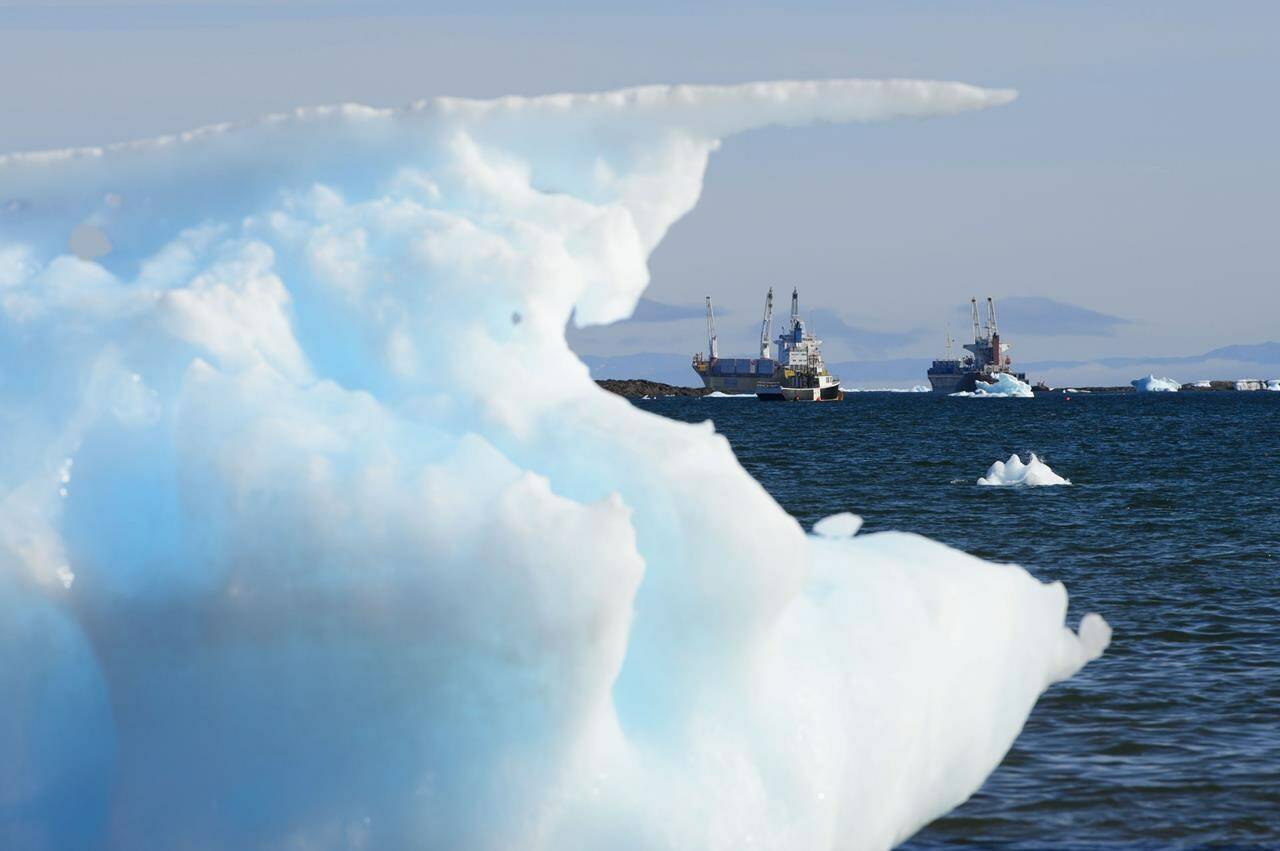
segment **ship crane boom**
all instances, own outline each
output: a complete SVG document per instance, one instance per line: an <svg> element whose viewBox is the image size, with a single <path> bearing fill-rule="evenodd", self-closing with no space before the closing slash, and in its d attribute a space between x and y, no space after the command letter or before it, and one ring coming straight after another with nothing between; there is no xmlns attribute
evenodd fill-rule
<svg viewBox="0 0 1280 851"><path fill-rule="evenodd" d="M772 319L773 303L773 289L770 287L767 294L760 339L760 359L769 359L771 355L771 344L770 340Z"/></svg>
<svg viewBox="0 0 1280 851"><path fill-rule="evenodd" d="M706 296L706 315L709 359L714 360L718 358L718 348L714 316L711 296Z"/></svg>

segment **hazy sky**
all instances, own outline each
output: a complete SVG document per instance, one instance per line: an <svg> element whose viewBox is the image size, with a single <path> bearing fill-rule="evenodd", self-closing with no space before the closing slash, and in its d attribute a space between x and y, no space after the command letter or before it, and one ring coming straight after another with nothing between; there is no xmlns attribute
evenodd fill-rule
<svg viewBox="0 0 1280 851"><path fill-rule="evenodd" d="M709 292L726 311L722 347L747 353L753 342L725 339L757 322L765 288L800 286L805 305L830 311L823 322L876 332L840 356L928 356L940 349L944 323L971 294L1048 298L1103 314L1092 327L1087 314L1067 313L1059 329L1040 301L1022 329L1003 324L1021 359L1193 353L1225 344L1280 339L1280 288L1276 262L1280 127L1276 112L1280 5L1266 2L952 2L812 3L799 12L751 2L713 3L691 16L667 1L636 4L637 12L596 12L593 4L318 2L17 3L0 0L0 151L110 142L309 104L352 100L389 106L436 94L481 96L606 88L652 82L732 82L756 79L895 76L951 79L1021 90L1020 101L998 110L924 122L760 132L731 140L713 160L701 206L675 228L652 260L650 299L694 306ZM619 331L597 334L598 347L626 349ZM671 352L702 348L701 337L669 340ZM640 351L671 335L658 330L633 341ZM696 337L696 320L669 327Z"/></svg>

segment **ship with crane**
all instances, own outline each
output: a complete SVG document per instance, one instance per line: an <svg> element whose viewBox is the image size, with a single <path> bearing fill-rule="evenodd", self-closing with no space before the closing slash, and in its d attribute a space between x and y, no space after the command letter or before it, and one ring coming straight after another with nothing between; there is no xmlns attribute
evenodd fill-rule
<svg viewBox="0 0 1280 851"><path fill-rule="evenodd" d="M984 328L976 297L971 299L971 313L974 342L962 347L970 353L956 358L951 355L952 341L948 332L947 339L948 355L933 362L927 373L933 391L937 393L973 392L979 383L988 384L995 382L999 373L1008 373L1025 383L1026 374L1013 372L1011 359L1007 353L1009 344L1002 342L996 320L996 313L993 298L987 297Z"/></svg>
<svg viewBox="0 0 1280 851"><path fill-rule="evenodd" d="M793 288L790 317L787 329L774 341L770 341L774 297L772 287L767 293L757 358L723 358L719 356L713 304L710 295L706 299L708 352L694 354L692 367L708 389L729 394L755 394L759 399L794 401L830 401L844 398L838 379L826 370L820 351L821 342L811 334L799 313L798 288ZM777 343L777 358L773 356L773 342Z"/></svg>

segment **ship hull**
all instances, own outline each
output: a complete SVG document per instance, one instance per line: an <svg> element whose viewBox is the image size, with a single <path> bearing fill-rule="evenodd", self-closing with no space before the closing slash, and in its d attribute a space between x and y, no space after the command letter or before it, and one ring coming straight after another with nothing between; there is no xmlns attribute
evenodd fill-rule
<svg viewBox="0 0 1280 851"><path fill-rule="evenodd" d="M948 394L958 392L972 392L976 386L975 373L950 373L948 374L929 374L928 377L933 393Z"/></svg>
<svg viewBox="0 0 1280 851"><path fill-rule="evenodd" d="M837 380L833 377L823 375L816 386L789 386L788 382L762 382L757 392L757 398L763 401L841 401L845 396ZM807 383L799 380L790 383L798 385Z"/></svg>
<svg viewBox="0 0 1280 851"><path fill-rule="evenodd" d="M773 381L776 370L776 362L767 359L724 358L709 362L698 359L694 360L693 369L708 390L732 395L756 393L759 384Z"/></svg>
<svg viewBox="0 0 1280 851"><path fill-rule="evenodd" d="M710 375L699 373L705 387L710 390L732 395L743 394L753 394L757 392L758 385L763 381L768 381L771 376L743 375Z"/></svg>
<svg viewBox="0 0 1280 851"><path fill-rule="evenodd" d="M822 388L811 387L801 388L780 387L782 398L786 401L839 401L843 399L843 392L838 384Z"/></svg>
<svg viewBox="0 0 1280 851"><path fill-rule="evenodd" d="M970 373L956 373L928 374L933 393L948 394L959 392L973 392L977 386L979 373L972 372ZM1009 373L1019 380L1025 382L1026 378L1025 373ZM993 379L983 378L982 384L989 384Z"/></svg>
<svg viewBox="0 0 1280 851"><path fill-rule="evenodd" d="M758 399L762 401L785 401L786 399L781 390L776 384L766 384L762 383L757 390L756 394Z"/></svg>

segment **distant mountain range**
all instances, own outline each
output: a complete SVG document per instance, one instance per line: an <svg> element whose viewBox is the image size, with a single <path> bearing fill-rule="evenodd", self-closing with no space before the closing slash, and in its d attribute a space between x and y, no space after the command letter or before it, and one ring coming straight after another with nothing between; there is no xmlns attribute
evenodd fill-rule
<svg viewBox="0 0 1280 851"><path fill-rule="evenodd" d="M1280 343L1274 342L1221 347L1199 355L1183 356L1120 357L1100 358L1091 361L1069 360L1029 362L1023 365L1028 369L1060 369L1095 364L1110 367L1120 367L1144 365L1167 365L1196 364L1211 361L1232 361L1244 363L1280 365Z"/></svg>
<svg viewBox="0 0 1280 851"><path fill-rule="evenodd" d="M1088 360L1052 360L1017 363L1019 370L1027 372L1031 378L1061 383L1126 383L1140 374L1180 366L1183 380L1207 378L1280 378L1280 342L1222 346L1202 354L1185 356L1111 357ZM606 357L581 355L595 379L646 379L682 386L692 386L698 383L688 355L652 352ZM922 358L880 359L829 363L829 369L848 386L912 385L924 382L929 360ZM1215 373L1186 375L1193 368L1211 370Z"/></svg>

